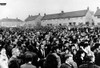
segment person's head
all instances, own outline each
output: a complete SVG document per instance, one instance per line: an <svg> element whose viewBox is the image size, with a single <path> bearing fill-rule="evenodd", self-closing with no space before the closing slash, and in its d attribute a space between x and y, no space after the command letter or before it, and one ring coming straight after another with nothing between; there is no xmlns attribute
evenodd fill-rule
<svg viewBox="0 0 100 68"><path fill-rule="evenodd" d="M63 45L65 45L65 47L69 47L69 43L67 42Z"/></svg>
<svg viewBox="0 0 100 68"><path fill-rule="evenodd" d="M16 56L16 57L20 55L20 52L18 48L13 48L12 51L12 55Z"/></svg>
<svg viewBox="0 0 100 68"><path fill-rule="evenodd" d="M28 53L26 54L25 55L25 62L27 63L32 62L32 54Z"/></svg>
<svg viewBox="0 0 100 68"><path fill-rule="evenodd" d="M45 45L41 45L41 49L44 49L45 47Z"/></svg>
<svg viewBox="0 0 100 68"><path fill-rule="evenodd" d="M70 51L70 49L68 48L67 49L66 47L65 52L67 55Z"/></svg>
<svg viewBox="0 0 100 68"><path fill-rule="evenodd" d="M49 54L46 59L45 64L44 63L45 68L58 68L60 65L60 61L61 63L60 57L55 53L51 53L53 54Z"/></svg>
<svg viewBox="0 0 100 68"><path fill-rule="evenodd" d="M56 53L60 53L61 51L58 47L56 50Z"/></svg>
<svg viewBox="0 0 100 68"><path fill-rule="evenodd" d="M77 50L75 48L73 51L74 56L75 55L77 54Z"/></svg>
<svg viewBox="0 0 100 68"><path fill-rule="evenodd" d="M95 62L95 57L93 56L87 56L86 59L86 61L91 63Z"/></svg>
<svg viewBox="0 0 100 68"><path fill-rule="evenodd" d="M66 54L65 57L65 62L69 62L73 61L73 55L71 54Z"/></svg>
<svg viewBox="0 0 100 68"><path fill-rule="evenodd" d="M72 50L76 49L75 45L71 45L71 50Z"/></svg>
<svg viewBox="0 0 100 68"><path fill-rule="evenodd" d="M85 53L83 51L81 54L81 57L85 57Z"/></svg>
<svg viewBox="0 0 100 68"><path fill-rule="evenodd" d="M56 44L59 44L59 40L56 40Z"/></svg>
<svg viewBox="0 0 100 68"><path fill-rule="evenodd" d="M46 45L46 40L43 40L42 45Z"/></svg>
<svg viewBox="0 0 100 68"><path fill-rule="evenodd" d="M74 34L73 39L76 39L76 36Z"/></svg>
<svg viewBox="0 0 100 68"><path fill-rule="evenodd" d="M3 56L4 55L6 54L6 49L4 48L2 48L0 52Z"/></svg>

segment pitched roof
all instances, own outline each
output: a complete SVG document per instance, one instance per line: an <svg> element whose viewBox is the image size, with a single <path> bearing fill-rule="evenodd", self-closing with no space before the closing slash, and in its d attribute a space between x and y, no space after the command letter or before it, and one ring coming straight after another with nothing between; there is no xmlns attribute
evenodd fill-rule
<svg viewBox="0 0 100 68"><path fill-rule="evenodd" d="M35 16L30 15L24 20L27 21L32 21L36 19L39 15L35 15Z"/></svg>
<svg viewBox="0 0 100 68"><path fill-rule="evenodd" d="M97 10L95 14L93 15L96 16L100 16L100 10L97 6Z"/></svg>
<svg viewBox="0 0 100 68"><path fill-rule="evenodd" d="M65 12L54 14L52 14L44 15L45 16L41 19L44 20L57 19L62 18L69 18L80 17L85 16L88 10L88 9L84 10L81 10L77 11L67 12L63 13Z"/></svg>
<svg viewBox="0 0 100 68"><path fill-rule="evenodd" d="M23 21L17 18L15 19L8 18L4 18L0 20L0 22L21 22Z"/></svg>

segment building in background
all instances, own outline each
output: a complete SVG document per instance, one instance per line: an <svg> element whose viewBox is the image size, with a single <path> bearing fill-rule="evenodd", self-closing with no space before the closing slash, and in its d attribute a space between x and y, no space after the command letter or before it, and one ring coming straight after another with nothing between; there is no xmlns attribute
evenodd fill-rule
<svg viewBox="0 0 100 68"><path fill-rule="evenodd" d="M0 20L0 26L3 27L16 27L20 26L23 22L23 21L17 18L16 19L8 18L4 18Z"/></svg>
<svg viewBox="0 0 100 68"><path fill-rule="evenodd" d="M100 8L98 6L97 9L94 15L94 20L95 24L99 25L98 24L100 25Z"/></svg>
<svg viewBox="0 0 100 68"><path fill-rule="evenodd" d="M40 26L41 25L41 21L42 17L40 14L40 13L37 15L33 15L35 16L30 15L25 19L24 26L28 28L30 28L36 26Z"/></svg>
<svg viewBox="0 0 100 68"><path fill-rule="evenodd" d="M93 14L89 9L88 7L87 9L83 10L76 11L68 12L61 11L61 13L51 14L46 15L48 14L44 14L43 18L42 19L41 24L42 26L51 25L49 24L54 25L60 25L58 24L65 25L77 25L81 23L89 25L93 24Z"/></svg>

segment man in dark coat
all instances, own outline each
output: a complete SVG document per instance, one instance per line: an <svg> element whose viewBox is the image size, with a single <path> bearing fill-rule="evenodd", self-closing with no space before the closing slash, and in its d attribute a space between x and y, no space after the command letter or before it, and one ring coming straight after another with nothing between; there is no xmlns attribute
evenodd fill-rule
<svg viewBox="0 0 100 68"><path fill-rule="evenodd" d="M95 64L94 65L94 61L95 61L93 56L88 56L87 59L87 63L80 65L79 68L100 68L100 67Z"/></svg>
<svg viewBox="0 0 100 68"><path fill-rule="evenodd" d="M10 67L8 68L19 68L20 66L19 65L19 61L17 57L18 57L20 53L18 49L19 48L16 48L12 49L12 56L9 60L8 66Z"/></svg>
<svg viewBox="0 0 100 68"><path fill-rule="evenodd" d="M62 64L60 68L78 68L76 63L73 61L72 62L73 58L72 60L73 56L72 54L69 54L65 56L66 60L65 59L65 63Z"/></svg>

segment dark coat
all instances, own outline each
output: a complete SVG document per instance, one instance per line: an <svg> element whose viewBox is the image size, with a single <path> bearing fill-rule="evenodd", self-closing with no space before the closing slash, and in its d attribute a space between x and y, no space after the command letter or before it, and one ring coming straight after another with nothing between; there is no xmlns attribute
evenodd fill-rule
<svg viewBox="0 0 100 68"><path fill-rule="evenodd" d="M9 63L8 64L9 68L19 68L20 67L19 64L18 59L13 57L11 57Z"/></svg>
<svg viewBox="0 0 100 68"><path fill-rule="evenodd" d="M100 66L100 53L97 53L96 57L95 58L95 64Z"/></svg>
<svg viewBox="0 0 100 68"><path fill-rule="evenodd" d="M28 51L24 53L26 54L30 54L32 57L32 64L36 66L38 66L38 55L37 54L33 52Z"/></svg>
<svg viewBox="0 0 100 68"><path fill-rule="evenodd" d="M59 67L62 68L72 68L72 66L70 64L64 63Z"/></svg>
<svg viewBox="0 0 100 68"><path fill-rule="evenodd" d="M73 61L74 62L70 62L70 64L71 64L73 68L78 68L77 63Z"/></svg>
<svg viewBox="0 0 100 68"><path fill-rule="evenodd" d="M83 64L78 67L80 68L100 68L100 67L92 63L87 63L89 64Z"/></svg>

